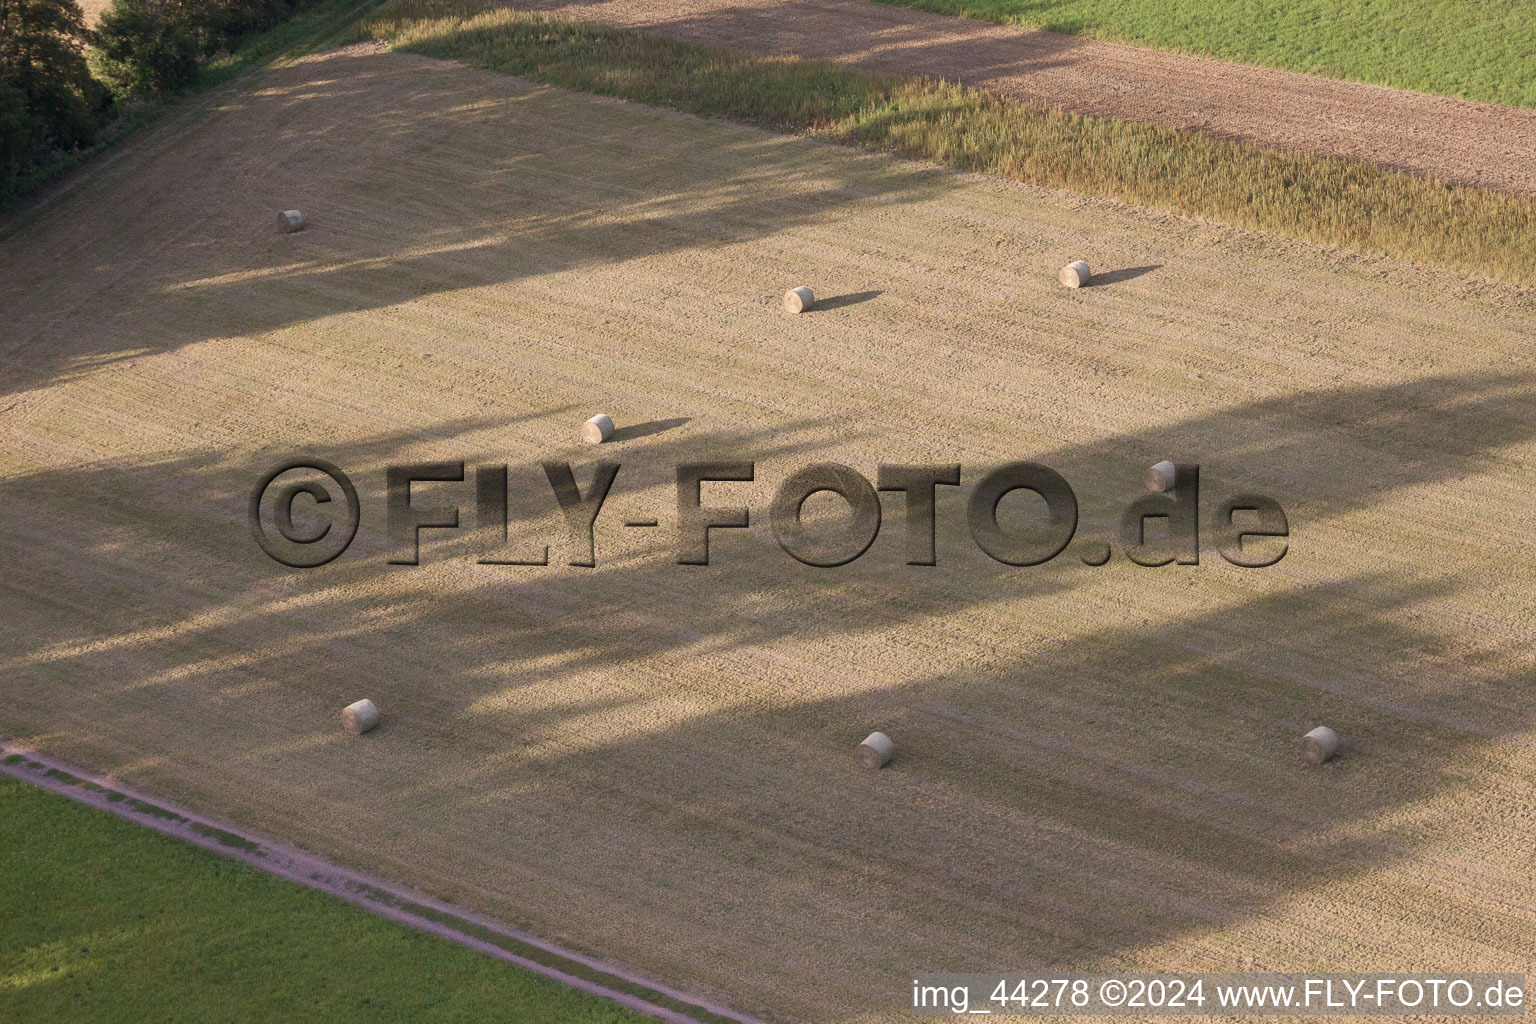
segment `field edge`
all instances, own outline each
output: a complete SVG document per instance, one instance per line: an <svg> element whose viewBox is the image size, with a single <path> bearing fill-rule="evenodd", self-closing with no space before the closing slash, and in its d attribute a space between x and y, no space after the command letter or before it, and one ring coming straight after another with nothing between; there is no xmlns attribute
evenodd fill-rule
<svg viewBox="0 0 1536 1024"><path fill-rule="evenodd" d="M756 1019L645 977L628 968L573 951L473 911L395 885L155 797L151 797L15 743L0 739L0 774L222 856L237 860L265 873L325 893L350 904L647 1015L674 1024L764 1024Z"/></svg>

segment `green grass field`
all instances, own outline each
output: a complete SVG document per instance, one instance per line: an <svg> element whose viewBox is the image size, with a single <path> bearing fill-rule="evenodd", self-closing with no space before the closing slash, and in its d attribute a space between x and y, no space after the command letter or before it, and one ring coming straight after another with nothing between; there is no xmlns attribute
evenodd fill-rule
<svg viewBox="0 0 1536 1024"><path fill-rule="evenodd" d="M1527 4L1503 0L1455 4L1432 0L1191 0L885 0L922 9L1138 44L1321 75L1525 107L1536 107L1536 81L1532 55L1536 53L1536 23Z"/></svg>
<svg viewBox="0 0 1536 1024"><path fill-rule="evenodd" d="M5 821L6 849L0 864L0 901L6 926L0 932L0 1021L182 1021L471 1022L629 1022L649 1019L526 971L370 914L360 909L11 779L0 778L0 820Z"/></svg>

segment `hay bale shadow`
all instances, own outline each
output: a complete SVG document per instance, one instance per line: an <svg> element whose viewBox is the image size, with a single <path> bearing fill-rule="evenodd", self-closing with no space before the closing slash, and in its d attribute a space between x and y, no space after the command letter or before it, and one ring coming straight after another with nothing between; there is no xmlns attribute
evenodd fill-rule
<svg viewBox="0 0 1536 1024"><path fill-rule="evenodd" d="M1159 264L1113 270L1100 274L1094 274L1084 287L1097 287L1104 286L1134 279L1162 268L1163 265Z"/></svg>
<svg viewBox="0 0 1536 1024"><path fill-rule="evenodd" d="M691 417L674 417L621 427L614 429L609 439L612 442L632 440L666 431L686 424L691 421Z"/></svg>
<svg viewBox="0 0 1536 1024"><path fill-rule="evenodd" d="M827 311L857 304L873 299L883 294L883 290L869 290L845 294L817 300L812 308L811 312Z"/></svg>

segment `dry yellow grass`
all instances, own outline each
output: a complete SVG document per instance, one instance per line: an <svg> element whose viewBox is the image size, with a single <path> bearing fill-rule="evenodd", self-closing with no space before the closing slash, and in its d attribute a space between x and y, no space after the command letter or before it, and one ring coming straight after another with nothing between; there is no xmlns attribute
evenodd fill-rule
<svg viewBox="0 0 1536 1024"><path fill-rule="evenodd" d="M1533 306L1530 294L722 124L543 88L429 59L352 49L224 86L169 115L0 238L3 333L0 730L89 766L780 1018L896 1020L911 970L1033 968L1493 969L1534 971L1532 616ZM989 563L958 530L962 501L946 497L938 568L905 567L896 506L870 554L840 571L800 567L773 546L765 515L774 484L807 462L962 461L968 473L1017 457L1053 465L1078 488L1085 539L1103 539L1151 460L1200 461L1210 502L1244 487L1274 494L1292 513L1293 549L1274 569L1086 567L1073 557L1019 571ZM546 485L525 468L547 457L593 458L576 430L596 410L626 425L688 416L687 424L599 450L625 464L598 533L597 569L480 567L466 539L428 535L420 568L386 566L381 468L405 460L508 461L536 498ZM247 489L280 455L311 450L350 470L363 496L363 528L351 552L324 569L286 573L255 550L243 519ZM671 520L673 462L755 457L759 478L707 497L752 504L755 529L717 536L710 568L676 566L667 536L620 525L649 510ZM1353 748L1322 769L1303 766L1296 741L1318 722L1340 729ZM853 746L874 727L894 736L899 758L877 776L854 768ZM366 694L387 717L366 739L341 734L335 709ZM1110 284L1068 293L1053 272L1082 257ZM777 297L802 282L832 309L787 319ZM564 549L547 500L513 524ZM302 208L309 228L279 237L271 219Z"/></svg>

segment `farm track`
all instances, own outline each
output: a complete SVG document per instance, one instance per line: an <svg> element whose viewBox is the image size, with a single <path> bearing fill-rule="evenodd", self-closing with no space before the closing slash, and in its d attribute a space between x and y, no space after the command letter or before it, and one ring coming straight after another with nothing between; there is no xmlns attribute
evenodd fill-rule
<svg viewBox="0 0 1536 1024"><path fill-rule="evenodd" d="M766 1020L902 1021L910 971L1011 969L1536 970L1534 665L1536 304L1530 292L521 81L443 61L358 47L259 73L194 98L79 173L0 237L0 731L20 745L639 971ZM1200 463L1208 508L1242 490L1272 494L1292 517L1291 551L1271 570L1236 570L1208 548L1199 566L1083 565L1075 548L1046 565L1014 569L987 560L965 531L965 495L986 468L1025 457L1059 470L1078 491L1082 542L1110 541L1147 464L1167 456ZM819 460L874 474L877 463L961 462L966 487L940 489L938 566L906 566L899 501L866 556L838 570L809 569L778 550L765 515L778 482ZM323 569L289 572L258 552L245 519L250 487L280 459L315 453L350 472L362 499L362 528L350 551ZM384 466L456 459L513 466L512 543L550 546L549 567L479 565L472 483L417 486L420 502L460 504L464 532L425 531L420 567L388 564ZM755 481L708 486L707 504L751 507L752 530L716 532L708 568L675 562L676 462L755 459ZM573 568L540 460L623 463L598 525L596 569ZM1320 769L1301 763L1297 738L1319 722L1337 727L1350 746ZM852 748L875 727L897 740L897 758L877 776L855 770ZM360 740L337 729L338 709L365 695L384 709L384 724ZM577 426L595 411L613 414L623 436L598 451L578 444ZM815 286L823 309L784 317L778 296L798 282ZM1095 267L1098 284L1068 292L1054 274L1074 257ZM275 211L303 209L306 231L277 236Z"/></svg>
<svg viewBox="0 0 1536 1024"><path fill-rule="evenodd" d="M508 0L503 6L653 32L667 37L767 54L788 54L884 72L935 77L1080 113L1188 129L1263 146L1352 159L1527 196L1536 196L1536 111L1300 74L856 0Z"/></svg>

